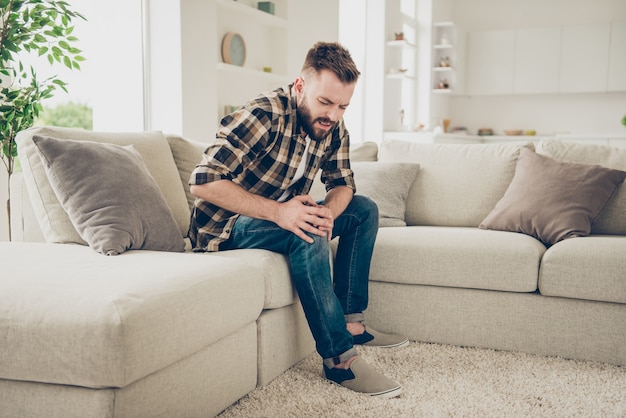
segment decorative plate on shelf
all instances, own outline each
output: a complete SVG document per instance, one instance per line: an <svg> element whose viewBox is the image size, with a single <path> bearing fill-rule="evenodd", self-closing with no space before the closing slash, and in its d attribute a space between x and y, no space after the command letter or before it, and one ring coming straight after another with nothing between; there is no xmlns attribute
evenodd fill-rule
<svg viewBox="0 0 626 418"><path fill-rule="evenodd" d="M240 34L233 32L227 32L222 41L222 46L221 50L222 54L222 58L225 63L241 66L245 63L246 53L246 48L244 40Z"/></svg>

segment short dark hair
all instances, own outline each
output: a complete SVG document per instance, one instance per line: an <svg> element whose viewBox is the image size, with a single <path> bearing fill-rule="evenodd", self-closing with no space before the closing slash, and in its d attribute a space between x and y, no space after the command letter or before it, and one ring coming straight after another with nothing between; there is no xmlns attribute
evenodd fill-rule
<svg viewBox="0 0 626 418"><path fill-rule="evenodd" d="M332 71L339 79L342 83L350 84L357 81L360 74L348 50L337 42L317 42L307 53L302 69L302 73L312 70L317 73L324 69Z"/></svg>

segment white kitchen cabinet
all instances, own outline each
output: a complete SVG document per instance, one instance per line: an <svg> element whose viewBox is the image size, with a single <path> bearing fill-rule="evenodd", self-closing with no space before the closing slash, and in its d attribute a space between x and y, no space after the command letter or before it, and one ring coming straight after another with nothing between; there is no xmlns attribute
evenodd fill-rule
<svg viewBox="0 0 626 418"><path fill-rule="evenodd" d="M606 91L609 59L610 32L611 28L610 23L592 24L569 26L563 26L562 32L560 83L560 93L598 92Z"/></svg>
<svg viewBox="0 0 626 418"><path fill-rule="evenodd" d="M519 94L532 94L539 93L546 94L559 92L559 82L561 31L561 27L521 29L516 31L515 48L514 93Z"/></svg>
<svg viewBox="0 0 626 418"><path fill-rule="evenodd" d="M471 32L468 36L467 75L467 92L471 95L486 95L513 94L515 57L515 31L507 30L496 30L492 31Z"/></svg>
<svg viewBox="0 0 626 418"><path fill-rule="evenodd" d="M614 22L611 26L609 61L608 82L607 87L608 91L626 91L626 22Z"/></svg>

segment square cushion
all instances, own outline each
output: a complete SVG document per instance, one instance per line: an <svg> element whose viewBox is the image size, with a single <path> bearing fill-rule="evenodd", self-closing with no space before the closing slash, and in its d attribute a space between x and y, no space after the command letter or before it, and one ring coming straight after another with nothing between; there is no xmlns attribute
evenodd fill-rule
<svg viewBox="0 0 626 418"><path fill-rule="evenodd" d="M525 149L520 154L513 180L502 198L480 225L480 228L517 232L533 236L548 246L566 238L584 236L590 233L592 223L607 203L626 176L626 172L593 165L561 162Z"/></svg>
<svg viewBox="0 0 626 418"><path fill-rule="evenodd" d="M181 182L184 186L187 200L190 210L193 206L196 197L191 194L188 185L189 179L193 170L201 161L203 153L209 144L190 140L177 135L166 135L167 140L169 145L176 165L178 170Z"/></svg>
<svg viewBox="0 0 626 418"><path fill-rule="evenodd" d="M614 147L602 145L574 143L551 139L547 139L539 142L537 146L537 153L562 161L586 164L595 164L610 168L626 171L626 148ZM595 234L609 234L626 235L626 183L622 183L614 195L593 223L591 231Z"/></svg>
<svg viewBox="0 0 626 418"><path fill-rule="evenodd" d="M390 140L382 142L378 156L380 162L410 162L419 164L419 174L410 188L406 202L406 224L411 225L452 226L477 227L501 197L512 179L520 150L526 147L533 147L533 143L469 144L428 144L398 140Z"/></svg>
<svg viewBox="0 0 626 418"><path fill-rule="evenodd" d="M355 175L356 193L370 198L377 204L379 211L379 227L387 227L406 226L405 218L406 204L409 189L415 180L419 168L418 164L395 162L355 162L350 165Z"/></svg>
<svg viewBox="0 0 626 418"><path fill-rule="evenodd" d="M33 141L40 151L51 186L80 236L97 252L107 255L116 255L131 249L140 249L162 251L184 251L185 243L171 212L157 184L150 174L138 152L131 146L123 146L86 141L69 141L34 135Z"/></svg>
<svg viewBox="0 0 626 418"><path fill-rule="evenodd" d="M96 132L70 128L48 127L38 127L19 132L16 138L25 181L33 208L47 242L86 244L72 224L70 219L55 194L46 174L44 165L38 150L33 141L33 135L47 136L67 140L79 140L108 143L119 145L133 145L143 159L146 166L158 185L173 215L180 230L181 236L186 236L189 226L190 212L184 190L179 178L178 171L165 136L160 132L114 133Z"/></svg>

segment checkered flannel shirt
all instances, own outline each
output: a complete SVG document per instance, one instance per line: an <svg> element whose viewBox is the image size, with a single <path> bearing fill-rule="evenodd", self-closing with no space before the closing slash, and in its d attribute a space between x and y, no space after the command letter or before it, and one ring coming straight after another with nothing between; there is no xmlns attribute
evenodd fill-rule
<svg viewBox="0 0 626 418"><path fill-rule="evenodd" d="M244 105L232 114L225 116L221 121L216 137L216 141L207 148L200 163L191 174L189 185L197 185L225 179L232 181L252 193L277 201L289 185L303 157L306 145L305 139L301 137L296 114L297 101L293 84L258 97ZM353 176L349 160L349 135L342 120L338 125L324 140L319 142L312 140L309 146L304 176L292 187L291 197L308 193L318 170L322 170L321 179L327 191L338 186L347 186L355 190ZM198 198L195 202L192 213L189 235L195 251L218 251L220 243L228 239L238 215Z"/></svg>

